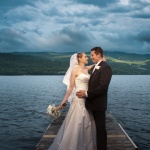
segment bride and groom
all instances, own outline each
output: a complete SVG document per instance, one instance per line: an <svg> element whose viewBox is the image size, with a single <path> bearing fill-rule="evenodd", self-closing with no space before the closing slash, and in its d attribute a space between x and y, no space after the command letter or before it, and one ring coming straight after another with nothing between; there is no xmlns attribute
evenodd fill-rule
<svg viewBox="0 0 150 150"><path fill-rule="evenodd" d="M91 49L91 58L95 65L85 66L88 62L88 58L84 52L75 53L70 60L70 66L65 75L63 81L67 86L67 91L61 104L62 106L68 99L70 102L70 107L63 123L59 130L57 135L52 144L49 148L49 150L107 150L107 136L105 122L105 112L107 108L107 93L109 84L111 79L112 73L110 66L106 63L103 57L103 50L99 47L95 47ZM88 71L91 71L91 75L89 75Z"/></svg>

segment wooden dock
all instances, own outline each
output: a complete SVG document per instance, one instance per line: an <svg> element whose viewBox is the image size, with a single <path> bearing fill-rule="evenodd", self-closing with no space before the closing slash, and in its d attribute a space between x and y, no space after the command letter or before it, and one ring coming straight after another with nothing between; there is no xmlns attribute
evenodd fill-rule
<svg viewBox="0 0 150 150"><path fill-rule="evenodd" d="M107 113L106 116L106 120L107 138L107 144L108 150L138 150L138 148L128 135L121 126L122 125L118 124L114 117L109 113ZM36 147L36 150L48 150L49 147L52 143L63 121L66 115L65 113L58 118L51 123L46 130L46 131L43 136L39 142Z"/></svg>

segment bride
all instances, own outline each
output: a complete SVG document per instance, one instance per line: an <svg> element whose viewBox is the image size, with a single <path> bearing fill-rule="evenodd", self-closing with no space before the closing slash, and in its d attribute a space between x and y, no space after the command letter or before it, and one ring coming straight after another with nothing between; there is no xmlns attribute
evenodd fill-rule
<svg viewBox="0 0 150 150"><path fill-rule="evenodd" d="M71 57L70 62L70 66L66 73L66 74L63 81L68 87L68 89L61 103L62 108L64 103L68 100L71 104L69 110L63 123L59 130L57 135L52 144L49 148L49 150L96 150L96 132L95 123L91 113L85 109L85 98L79 98L75 95L76 91L83 90L87 91L88 89L88 83L90 76L88 73L88 70L92 69L93 65L89 66L85 66L88 62L88 58L84 52L78 52L80 53L76 53Z"/></svg>

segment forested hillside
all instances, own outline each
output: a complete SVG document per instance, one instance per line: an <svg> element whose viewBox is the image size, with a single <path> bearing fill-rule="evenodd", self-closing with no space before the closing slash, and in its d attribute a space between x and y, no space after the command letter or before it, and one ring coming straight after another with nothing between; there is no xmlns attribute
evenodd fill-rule
<svg viewBox="0 0 150 150"><path fill-rule="evenodd" d="M65 73L69 65L69 60L72 53L63 53L43 52L37 53L39 52L35 53L0 53L0 75L60 75ZM118 52L105 52L105 56L107 60L107 63L112 67L113 73L114 74L150 74L150 55L146 55L134 54ZM89 64L93 64L92 63L89 57ZM90 57L89 53L86 54Z"/></svg>

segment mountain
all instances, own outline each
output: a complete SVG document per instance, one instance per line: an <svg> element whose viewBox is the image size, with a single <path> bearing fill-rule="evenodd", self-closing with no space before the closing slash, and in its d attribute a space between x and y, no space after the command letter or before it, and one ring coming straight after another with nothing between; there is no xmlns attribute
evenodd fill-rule
<svg viewBox="0 0 150 150"><path fill-rule="evenodd" d="M70 57L73 53L70 52L66 53L45 52L35 52L31 53L27 52L21 53L15 52L13 53L0 53L0 75L63 75L66 71L69 66ZM117 74L121 75L126 74L130 75L134 74L139 75L150 75L150 54L135 54L119 52L105 52L105 56L107 60L107 63L112 67L113 73L113 74ZM89 64L92 64L91 60L89 58ZM90 53L86 53L89 57L90 57Z"/></svg>

